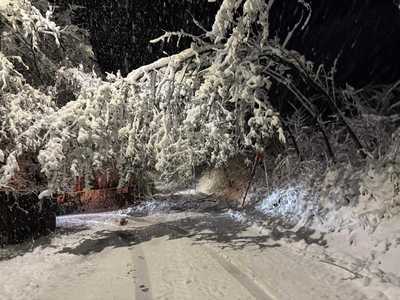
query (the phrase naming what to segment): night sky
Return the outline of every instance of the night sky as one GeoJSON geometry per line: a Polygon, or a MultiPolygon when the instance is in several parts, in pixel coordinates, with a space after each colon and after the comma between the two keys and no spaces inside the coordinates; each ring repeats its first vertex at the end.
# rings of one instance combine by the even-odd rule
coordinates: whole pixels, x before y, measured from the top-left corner
{"type": "MultiPolygon", "coordinates": [[[[395,82],[400,76],[400,10],[395,0],[305,0],[312,5],[313,11],[309,25],[303,31],[297,31],[288,47],[298,51],[317,64],[325,64],[329,70],[335,59],[339,57],[337,66],[336,81],[341,85],[348,83],[357,87],[374,84],[395,82]]],[[[221,1],[210,3],[206,0],[189,1],[175,0],[100,0],[69,0],[87,7],[76,17],[76,22],[83,24],[89,29],[93,46],[101,69],[106,72],[121,70],[123,75],[144,64],[150,63],[158,58],[178,51],[188,46],[190,41],[185,41],[177,48],[174,43],[168,45],[149,45],[149,41],[167,31],[183,29],[188,32],[199,34],[203,32],[192,22],[192,15],[206,28],[210,28],[221,1]]],[[[275,1],[271,17],[272,33],[283,40],[300,16],[302,8],[297,4],[297,0],[275,1]]]]}

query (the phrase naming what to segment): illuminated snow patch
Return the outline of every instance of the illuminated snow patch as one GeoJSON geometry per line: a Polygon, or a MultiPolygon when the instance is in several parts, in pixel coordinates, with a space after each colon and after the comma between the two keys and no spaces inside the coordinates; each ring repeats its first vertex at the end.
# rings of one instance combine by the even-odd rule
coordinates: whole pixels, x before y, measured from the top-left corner
{"type": "Polygon", "coordinates": [[[275,217],[293,218],[297,220],[301,219],[308,216],[314,210],[315,206],[315,202],[313,198],[306,192],[302,186],[290,186],[285,188],[276,190],[274,191],[260,202],[256,207],[256,209],[264,214],[275,217]]]}
{"type": "Polygon", "coordinates": [[[238,222],[243,223],[247,222],[248,220],[245,214],[241,212],[233,210],[229,210],[226,214],[227,215],[234,220],[238,222]]]}
{"type": "Polygon", "coordinates": [[[196,189],[185,189],[187,190],[183,190],[173,193],[176,195],[194,195],[198,194],[198,190],[197,192],[196,189]]]}
{"type": "Polygon", "coordinates": [[[167,201],[146,201],[134,207],[132,207],[127,210],[127,214],[135,216],[139,215],[142,216],[163,212],[170,210],[172,206],[172,204],[167,201]]]}
{"type": "Polygon", "coordinates": [[[56,222],[57,227],[67,228],[72,227],[82,226],[89,225],[110,224],[114,224],[116,220],[118,220],[123,217],[128,217],[127,210],[119,210],[117,211],[113,211],[101,213],[79,214],[61,216],[57,217],[56,222]]]}

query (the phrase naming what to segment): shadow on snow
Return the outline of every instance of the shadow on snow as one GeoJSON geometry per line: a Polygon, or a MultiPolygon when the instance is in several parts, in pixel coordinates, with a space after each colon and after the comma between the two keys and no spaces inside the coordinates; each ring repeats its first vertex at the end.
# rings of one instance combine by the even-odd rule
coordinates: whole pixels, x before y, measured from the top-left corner
{"type": "Polygon", "coordinates": [[[227,216],[221,215],[205,215],[207,216],[192,217],[130,229],[128,228],[115,231],[101,230],[95,233],[92,238],[82,240],[77,246],[71,247],[64,247],[59,253],[67,253],[77,255],[88,255],[100,252],[107,247],[131,247],[156,238],[166,237],[170,240],[185,238],[191,238],[194,244],[208,243],[212,242],[217,244],[220,248],[228,248],[239,250],[249,246],[255,246],[261,249],[282,246],[278,242],[282,239],[287,239],[290,241],[299,241],[303,240],[308,244],[316,244],[322,246],[326,245],[323,233],[316,238],[312,237],[316,231],[303,228],[295,230],[293,226],[285,224],[281,221],[269,221],[266,226],[269,230],[269,234],[253,234],[247,230],[252,225],[249,223],[240,223],[227,216]]]}
{"type": "Polygon", "coordinates": [[[40,248],[57,248],[56,246],[51,244],[52,239],[57,236],[74,234],[81,231],[89,229],[89,226],[74,226],[76,227],[64,228],[57,228],[55,232],[46,236],[44,236],[34,240],[24,242],[24,243],[12,245],[8,245],[0,249],[0,261],[8,260],[16,257],[24,255],[28,253],[32,253],[35,249],[40,248]]]}

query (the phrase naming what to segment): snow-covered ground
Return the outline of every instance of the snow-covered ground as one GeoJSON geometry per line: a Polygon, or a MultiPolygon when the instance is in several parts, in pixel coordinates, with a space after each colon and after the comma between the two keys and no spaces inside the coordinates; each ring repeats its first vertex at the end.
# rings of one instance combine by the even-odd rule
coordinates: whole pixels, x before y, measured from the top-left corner
{"type": "MultiPolygon", "coordinates": [[[[347,257],[332,256],[332,247],[324,248],[324,242],[330,243],[334,236],[327,238],[316,232],[299,232],[274,224],[252,223],[246,213],[231,211],[220,214],[211,214],[190,212],[172,213],[159,212],[141,217],[130,217],[133,209],[106,213],[65,216],[58,218],[58,232],[51,237],[38,240],[30,250],[23,245],[2,250],[2,257],[12,256],[0,261],[0,300],[27,299],[31,300],[62,299],[236,299],[374,299],[400,299],[393,282],[378,283],[377,278],[363,270],[356,270],[345,264],[347,257]],[[121,218],[128,218],[127,226],[119,226],[121,218]],[[21,254],[13,257],[13,253],[21,254]]],[[[265,203],[261,203],[260,208],[265,207],[265,203]]],[[[146,206],[153,207],[150,201],[146,206]]]]}
{"type": "MultiPolygon", "coordinates": [[[[306,255],[335,267],[348,271],[349,277],[361,284],[364,290],[368,291],[375,295],[376,299],[400,299],[400,215],[389,213],[395,210],[385,204],[388,198],[394,198],[393,191],[391,194],[392,184],[388,184],[388,176],[381,172],[379,177],[376,173],[369,176],[375,180],[385,177],[379,185],[372,185],[370,179],[367,183],[352,186],[353,189],[365,189],[367,185],[371,191],[360,193],[355,205],[337,207],[333,201],[322,202],[323,195],[310,194],[303,185],[290,185],[286,188],[276,190],[265,197],[255,206],[255,210],[268,217],[266,222],[258,222],[257,226],[262,234],[273,234],[274,230],[284,232],[288,230],[297,233],[307,232],[311,234],[308,239],[321,238],[324,243],[320,245],[316,243],[309,244],[306,239],[294,235],[288,236],[287,241],[291,242],[292,248],[306,255]],[[381,196],[377,199],[371,200],[372,193],[381,196]],[[284,225],[279,224],[284,219],[284,225]]],[[[331,187],[330,191],[339,199],[340,189],[331,187]]],[[[235,215],[236,220],[251,219],[248,215],[239,217],[235,215]]]]}

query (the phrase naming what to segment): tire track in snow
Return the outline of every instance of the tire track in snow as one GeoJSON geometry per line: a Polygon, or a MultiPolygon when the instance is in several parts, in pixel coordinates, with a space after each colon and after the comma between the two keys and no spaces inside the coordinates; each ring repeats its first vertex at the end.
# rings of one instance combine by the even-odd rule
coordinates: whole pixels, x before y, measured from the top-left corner
{"type": "Polygon", "coordinates": [[[136,276],[135,281],[135,298],[133,299],[140,300],[149,300],[153,299],[151,290],[150,281],[148,273],[148,269],[146,261],[145,255],[141,246],[139,246],[135,248],[134,259],[134,265],[136,272],[135,271],[136,276]]]}
{"type": "Polygon", "coordinates": [[[277,300],[273,296],[268,293],[258,285],[252,279],[233,264],[228,261],[221,256],[212,249],[206,246],[206,250],[210,255],[212,257],[232,276],[244,287],[258,300],[277,300]]]}

